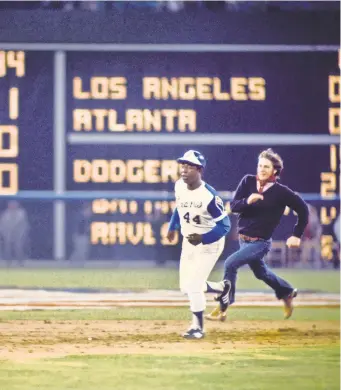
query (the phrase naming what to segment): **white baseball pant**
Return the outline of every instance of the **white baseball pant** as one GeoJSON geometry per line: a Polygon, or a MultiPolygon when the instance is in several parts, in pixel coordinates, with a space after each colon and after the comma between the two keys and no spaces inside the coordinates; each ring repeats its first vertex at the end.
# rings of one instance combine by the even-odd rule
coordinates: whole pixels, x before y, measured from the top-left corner
{"type": "Polygon", "coordinates": [[[190,308],[192,312],[204,311],[206,308],[206,300],[204,292],[206,291],[206,282],[209,276],[224,248],[225,240],[225,236],[218,241],[207,245],[200,244],[196,246],[189,243],[186,238],[183,239],[182,250],[181,254],[179,272],[180,286],[180,290],[188,295],[190,303],[190,308]]]}

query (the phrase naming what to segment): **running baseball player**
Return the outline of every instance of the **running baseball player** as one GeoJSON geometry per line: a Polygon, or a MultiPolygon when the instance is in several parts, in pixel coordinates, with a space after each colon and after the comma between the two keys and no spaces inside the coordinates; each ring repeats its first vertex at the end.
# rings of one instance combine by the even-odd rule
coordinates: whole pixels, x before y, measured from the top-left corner
{"type": "Polygon", "coordinates": [[[205,157],[198,151],[190,150],[177,160],[181,165],[180,173],[181,177],[175,184],[176,207],[171,218],[167,237],[170,241],[174,240],[176,230],[180,228],[183,239],[179,270],[180,288],[182,292],[188,295],[192,317],[192,324],[183,337],[189,339],[200,339],[204,337],[203,314],[206,307],[205,292],[215,292],[226,293],[230,287],[230,282],[224,281],[215,283],[206,281],[224,248],[225,237],[230,230],[230,221],[225,211],[223,202],[214,189],[202,180],[203,171],[206,165],[205,157]]]}

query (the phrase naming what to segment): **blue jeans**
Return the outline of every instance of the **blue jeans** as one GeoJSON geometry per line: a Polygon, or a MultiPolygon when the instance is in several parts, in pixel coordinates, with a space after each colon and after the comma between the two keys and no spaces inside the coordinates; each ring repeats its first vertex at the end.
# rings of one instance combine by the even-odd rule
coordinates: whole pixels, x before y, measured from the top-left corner
{"type": "Polygon", "coordinates": [[[282,299],[287,296],[293,291],[293,287],[287,282],[275,274],[267,265],[264,260],[264,256],[268,253],[271,247],[271,240],[261,240],[253,242],[247,242],[241,239],[239,241],[240,245],[240,249],[227,258],[224,264],[224,279],[231,281],[231,287],[229,299],[230,299],[230,304],[234,303],[235,299],[235,288],[237,276],[237,272],[240,267],[247,264],[253,272],[256,278],[263,281],[274,290],[277,298],[282,299]]]}

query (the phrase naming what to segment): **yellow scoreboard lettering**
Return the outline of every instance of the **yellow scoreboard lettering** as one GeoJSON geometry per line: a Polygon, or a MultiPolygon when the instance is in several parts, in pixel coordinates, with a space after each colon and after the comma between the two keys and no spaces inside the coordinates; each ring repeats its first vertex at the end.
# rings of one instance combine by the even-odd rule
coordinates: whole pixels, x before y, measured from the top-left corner
{"type": "Polygon", "coordinates": [[[19,113],[19,89],[14,87],[9,89],[9,118],[12,120],[14,120],[18,119],[19,113]]]}
{"type": "Polygon", "coordinates": [[[179,168],[178,163],[174,160],[134,160],[84,160],[73,160],[73,178],[76,183],[125,183],[159,183],[176,182],[179,177],[179,168]]]}
{"type": "Polygon", "coordinates": [[[337,107],[329,107],[328,117],[329,131],[331,135],[340,135],[340,118],[341,114],[340,107],[340,75],[329,75],[328,82],[328,92],[329,102],[333,104],[337,104],[337,107]]]}
{"type": "MultiPolygon", "coordinates": [[[[92,222],[90,236],[90,240],[93,245],[125,245],[130,244],[135,246],[141,244],[148,246],[152,246],[156,245],[156,239],[151,224],[147,222],[92,222]]],[[[179,238],[179,234],[177,231],[174,241],[170,242],[167,238],[168,227],[168,223],[163,223],[160,229],[161,244],[167,246],[173,246],[178,244],[179,238]]]]}
{"type": "Polygon", "coordinates": [[[322,235],[321,240],[321,255],[323,259],[328,260],[332,260],[333,258],[333,252],[334,240],[332,235],[322,235]]]}
{"type": "MultiPolygon", "coordinates": [[[[8,117],[7,119],[13,123],[7,124],[0,123],[0,158],[13,159],[17,158],[19,155],[19,134],[18,123],[14,122],[19,119],[19,98],[20,92],[19,87],[10,81],[7,95],[8,117]]],[[[15,78],[21,78],[25,76],[26,71],[25,52],[21,51],[0,51],[0,78],[9,77],[11,81],[13,75],[15,80],[15,78]]],[[[19,170],[17,162],[13,161],[6,161],[6,163],[0,163],[0,195],[13,195],[17,193],[19,189],[19,179],[18,172],[19,170]]]]}
{"type": "Polygon", "coordinates": [[[90,85],[89,90],[85,90],[83,84],[83,80],[79,77],[74,77],[73,82],[73,97],[76,99],[86,100],[91,99],[102,99],[123,100],[127,98],[127,79],[124,77],[92,77],[90,80],[90,85]]]}
{"type": "Polygon", "coordinates": [[[335,196],[335,191],[337,187],[337,183],[336,174],[333,172],[322,172],[321,175],[321,186],[320,193],[322,197],[326,198],[335,196]]]}
{"type": "Polygon", "coordinates": [[[18,182],[18,164],[14,163],[1,163],[0,166],[0,194],[3,195],[15,195],[18,191],[19,187],[18,182]]]}
{"type": "Polygon", "coordinates": [[[329,101],[332,103],[340,103],[340,76],[334,75],[330,75],[329,78],[329,83],[328,87],[329,95],[329,101]]]}
{"type": "Polygon", "coordinates": [[[105,214],[110,213],[112,214],[117,213],[124,214],[128,214],[135,215],[138,211],[138,205],[137,201],[133,200],[128,201],[124,199],[119,200],[113,199],[114,200],[101,199],[97,199],[92,202],[92,210],[94,214],[105,214]]]}
{"type": "Polygon", "coordinates": [[[16,126],[10,125],[6,125],[8,126],[0,126],[0,158],[12,158],[17,157],[19,152],[18,129],[16,126]],[[8,144],[8,147],[6,147],[6,144],[8,144]]]}
{"type": "Polygon", "coordinates": [[[94,131],[101,132],[106,129],[110,132],[130,132],[134,131],[143,132],[148,132],[152,131],[159,132],[164,128],[168,132],[173,132],[177,130],[181,132],[189,131],[194,133],[197,129],[197,114],[195,110],[189,109],[157,109],[153,110],[147,109],[129,109],[125,111],[123,117],[119,117],[118,111],[113,109],[73,109],[73,129],[76,131],[94,131]]]}
{"type": "Polygon", "coordinates": [[[328,198],[335,197],[339,189],[339,184],[338,180],[337,169],[340,163],[340,156],[338,152],[340,152],[339,146],[335,145],[330,145],[329,150],[329,162],[331,171],[327,172],[321,172],[320,177],[321,180],[320,185],[320,195],[324,198],[328,198]]]}
{"type": "Polygon", "coordinates": [[[14,69],[16,77],[21,77],[25,76],[25,52],[21,51],[0,51],[0,77],[4,77],[8,74],[11,69],[14,69]]]}
{"type": "Polygon", "coordinates": [[[337,212],[336,207],[328,207],[322,206],[320,212],[320,220],[322,225],[329,225],[335,220],[337,216],[337,212]]]}
{"type": "Polygon", "coordinates": [[[149,246],[155,245],[156,241],[150,223],[142,222],[130,223],[132,222],[93,222],[91,225],[91,243],[94,245],[112,245],[116,244],[123,245],[129,244],[136,245],[141,244],[149,246]]]}
{"type": "MultiPolygon", "coordinates": [[[[196,132],[199,112],[192,108],[176,107],[156,107],[152,110],[149,103],[148,108],[135,107],[120,109],[112,107],[94,107],[88,108],[78,107],[73,110],[73,130],[78,132],[163,132],[196,132]]],[[[202,77],[184,76],[182,77],[142,77],[142,99],[147,100],[219,101],[245,101],[250,100],[261,101],[266,99],[266,80],[261,77],[230,77],[228,86],[224,86],[222,80],[218,77],[202,77]]],[[[81,77],[77,76],[72,80],[73,96],[75,100],[128,100],[128,80],[124,77],[114,77],[94,76],[85,80],[81,77]]]]}
{"type": "Polygon", "coordinates": [[[340,133],[340,116],[341,112],[339,107],[330,107],[329,110],[329,133],[332,135],[339,135],[340,133]]]}
{"type": "Polygon", "coordinates": [[[238,100],[265,100],[266,96],[265,87],[266,83],[264,78],[260,77],[231,77],[230,82],[229,91],[224,90],[221,80],[216,77],[174,77],[170,78],[160,77],[143,77],[143,98],[147,100],[155,99],[156,100],[205,100],[210,101],[215,100],[219,101],[238,100]]]}

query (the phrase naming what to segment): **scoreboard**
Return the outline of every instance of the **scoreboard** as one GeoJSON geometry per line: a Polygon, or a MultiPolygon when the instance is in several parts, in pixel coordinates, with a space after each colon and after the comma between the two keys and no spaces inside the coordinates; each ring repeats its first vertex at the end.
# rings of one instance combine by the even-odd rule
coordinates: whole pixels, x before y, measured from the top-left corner
{"type": "MultiPolygon", "coordinates": [[[[72,246],[72,227],[82,201],[91,198],[93,213],[89,237],[94,257],[135,258],[149,258],[156,247],[160,256],[166,256],[171,245],[165,238],[166,222],[173,208],[172,192],[179,175],[176,159],[187,149],[198,149],[207,157],[208,163],[204,178],[221,193],[227,202],[243,175],[255,172],[258,153],[269,146],[282,156],[285,165],[281,181],[302,195],[317,208],[326,236],[331,236],[332,226],[339,212],[339,195],[340,75],[337,51],[291,51],[287,49],[274,52],[221,51],[217,52],[145,51],[67,51],[62,53],[63,62],[56,61],[57,51],[0,50],[0,199],[30,197],[34,202],[24,204],[44,231],[34,233],[39,244],[46,230],[55,230],[53,223],[45,225],[38,222],[55,218],[53,202],[41,202],[47,195],[51,201],[62,198],[66,201],[60,209],[65,215],[63,233],[66,243],[66,253],[72,246]],[[161,210],[160,226],[151,221],[154,210],[161,210]],[[79,198],[79,202],[67,200],[71,197],[79,198]]],[[[274,236],[281,239],[290,232],[295,217],[289,214],[274,236]]]]}
{"type": "Polygon", "coordinates": [[[337,53],[312,52],[296,53],[143,53],[77,53],[68,54],[67,67],[67,82],[68,130],[77,132],[114,133],[170,133],[174,134],[189,133],[272,133],[337,134],[339,128],[337,106],[340,98],[337,53]]]}

